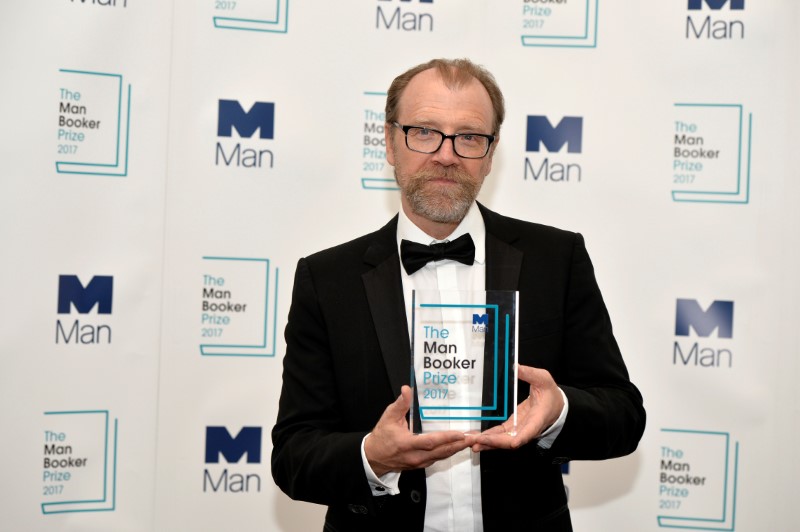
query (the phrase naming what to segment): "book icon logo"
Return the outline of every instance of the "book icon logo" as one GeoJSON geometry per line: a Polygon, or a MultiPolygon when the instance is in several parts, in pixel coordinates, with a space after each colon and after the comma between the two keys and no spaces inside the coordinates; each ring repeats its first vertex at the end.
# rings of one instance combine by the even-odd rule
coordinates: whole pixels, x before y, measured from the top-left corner
{"type": "Polygon", "coordinates": [[[215,2],[215,11],[222,14],[213,16],[214,28],[274,33],[288,33],[288,14],[289,0],[223,0],[215,2]]]}
{"type": "Polygon", "coordinates": [[[522,46],[537,47],[578,48],[595,48],[597,44],[598,18],[599,0],[579,0],[571,2],[548,3],[546,6],[524,2],[522,10],[522,27],[525,33],[521,35],[522,46]]]}
{"type": "Polygon", "coordinates": [[[200,324],[200,351],[202,356],[237,356],[274,357],[276,344],[278,268],[270,271],[270,259],[225,257],[203,257],[202,294],[200,324]]]}
{"type": "Polygon", "coordinates": [[[43,501],[41,505],[43,514],[53,514],[83,512],[114,511],[116,500],[118,419],[111,419],[107,410],[88,410],[84,411],[55,411],[45,412],[43,456],[43,501]]]}
{"type": "Polygon", "coordinates": [[[750,195],[750,178],[752,114],[744,112],[743,106],[737,104],[683,103],[675,103],[676,117],[673,124],[672,200],[679,202],[748,204],[750,195]]]}
{"type": "Polygon", "coordinates": [[[129,137],[131,105],[131,85],[124,82],[122,75],[109,73],[61,69],[59,92],[56,171],[60,174],[76,174],[126,177],[128,172],[129,137]]]}
{"type": "Polygon", "coordinates": [[[735,523],[739,444],[732,441],[730,434],[725,432],[677,429],[661,429],[662,441],[660,452],[659,485],[659,508],[658,523],[660,527],[701,530],[734,531],[735,523]]]}

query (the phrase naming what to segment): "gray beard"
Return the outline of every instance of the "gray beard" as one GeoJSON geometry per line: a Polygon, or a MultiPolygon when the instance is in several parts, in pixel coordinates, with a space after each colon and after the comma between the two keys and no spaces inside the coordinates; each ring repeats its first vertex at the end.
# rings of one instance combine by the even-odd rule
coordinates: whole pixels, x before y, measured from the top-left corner
{"type": "Polygon", "coordinates": [[[437,223],[457,223],[463,220],[472,204],[477,197],[481,185],[474,182],[470,177],[460,170],[456,169],[437,173],[428,171],[423,171],[409,177],[403,192],[413,212],[418,215],[437,223]],[[432,191],[425,189],[425,185],[429,179],[443,176],[456,182],[458,186],[451,189],[432,191]]]}

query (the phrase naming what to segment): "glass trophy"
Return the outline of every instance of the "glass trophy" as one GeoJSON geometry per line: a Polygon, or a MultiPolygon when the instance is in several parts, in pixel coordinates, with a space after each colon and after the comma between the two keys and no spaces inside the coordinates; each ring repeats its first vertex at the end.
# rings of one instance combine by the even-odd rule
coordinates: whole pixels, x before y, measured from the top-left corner
{"type": "Polygon", "coordinates": [[[517,380],[516,376],[518,316],[518,291],[424,291],[414,290],[411,299],[411,384],[413,389],[410,428],[413,434],[441,430],[481,431],[483,422],[511,420],[516,430],[517,380]]]}

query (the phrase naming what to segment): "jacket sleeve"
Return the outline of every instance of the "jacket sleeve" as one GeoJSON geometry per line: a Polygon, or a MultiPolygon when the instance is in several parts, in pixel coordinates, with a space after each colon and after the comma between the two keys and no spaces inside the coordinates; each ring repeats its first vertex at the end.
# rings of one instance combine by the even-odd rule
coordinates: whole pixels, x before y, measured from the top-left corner
{"type": "Polygon", "coordinates": [[[595,278],[593,267],[581,235],[576,233],[570,262],[569,275],[564,292],[562,346],[555,377],[569,401],[569,411],[563,429],[548,453],[562,461],[573,459],[604,459],[627,455],[635,450],[644,430],[646,417],[641,394],[629,378],[628,372],[613,334],[611,321],[595,278]]]}
{"type": "Polygon", "coordinates": [[[328,334],[328,326],[318,298],[310,268],[306,259],[301,259],[296,270],[291,306],[285,331],[286,351],[283,363],[283,381],[277,420],[272,432],[273,449],[271,460],[273,478],[278,486],[291,498],[325,505],[346,504],[360,504],[370,508],[372,498],[361,461],[360,444],[367,431],[345,431],[339,392],[328,334]]]}

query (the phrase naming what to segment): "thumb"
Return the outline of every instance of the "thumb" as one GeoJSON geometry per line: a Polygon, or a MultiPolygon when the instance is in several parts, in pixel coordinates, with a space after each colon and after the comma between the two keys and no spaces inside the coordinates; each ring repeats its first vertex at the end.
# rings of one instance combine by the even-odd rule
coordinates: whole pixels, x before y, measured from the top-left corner
{"type": "Polygon", "coordinates": [[[537,374],[537,369],[533,367],[529,366],[522,365],[518,365],[518,379],[524,381],[530,384],[535,384],[539,380],[537,374]]]}
{"type": "Polygon", "coordinates": [[[390,420],[404,419],[410,408],[411,402],[411,390],[409,386],[405,385],[401,387],[401,393],[394,402],[389,405],[384,412],[384,416],[390,420]]]}

